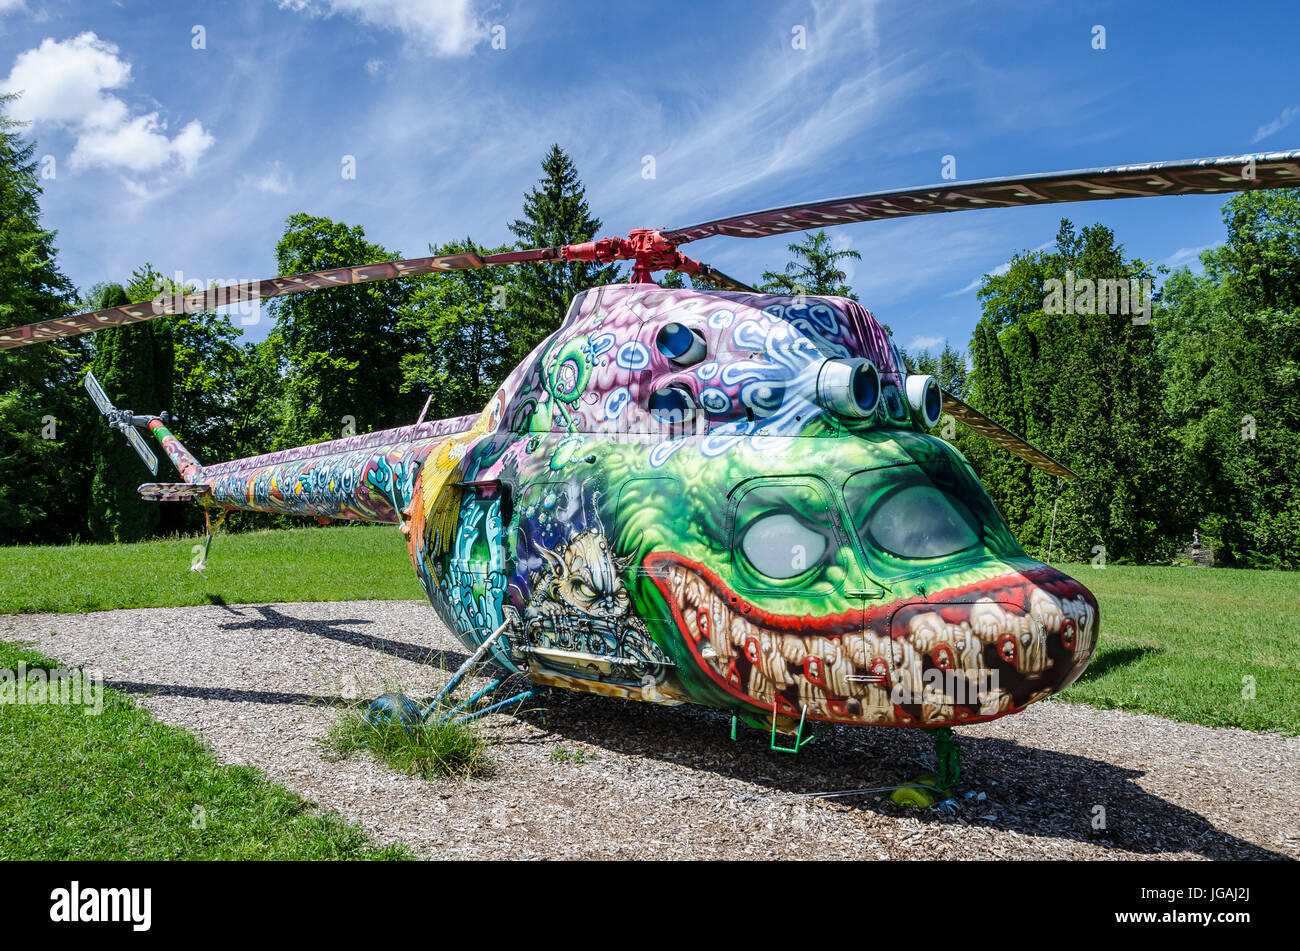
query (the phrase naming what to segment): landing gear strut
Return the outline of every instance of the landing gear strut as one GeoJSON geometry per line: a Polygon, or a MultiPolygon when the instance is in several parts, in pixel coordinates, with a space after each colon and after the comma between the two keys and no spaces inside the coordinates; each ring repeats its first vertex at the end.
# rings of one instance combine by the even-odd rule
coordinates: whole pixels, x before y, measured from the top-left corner
{"type": "Polygon", "coordinates": [[[951,727],[926,728],[935,739],[938,764],[936,774],[926,774],[916,778],[911,784],[899,788],[891,796],[892,801],[901,806],[928,807],[936,805],[945,812],[956,811],[956,800],[953,796],[953,791],[960,778],[960,751],[951,727]]]}

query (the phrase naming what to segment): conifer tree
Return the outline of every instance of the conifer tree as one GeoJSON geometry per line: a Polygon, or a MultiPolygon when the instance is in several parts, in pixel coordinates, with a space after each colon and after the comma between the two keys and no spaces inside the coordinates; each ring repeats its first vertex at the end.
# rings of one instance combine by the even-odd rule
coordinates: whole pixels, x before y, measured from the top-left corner
{"type": "MultiPolygon", "coordinates": [[[[520,265],[509,288],[509,316],[503,327],[509,342],[508,362],[512,365],[522,359],[545,337],[560,325],[574,296],[582,290],[618,281],[620,270],[616,264],[603,265],[590,262],[570,262],[561,264],[520,265]]],[[[542,162],[543,174],[537,185],[525,195],[522,216],[509,225],[522,249],[549,247],[585,242],[597,237],[602,221],[591,214],[577,170],[569,156],[555,143],[542,162]]]]}
{"type": "MultiPolygon", "coordinates": [[[[118,409],[129,409],[139,415],[157,414],[170,409],[172,400],[173,352],[171,329],[167,321],[155,320],[104,329],[97,333],[92,370],[108,398],[118,409]]],[[[158,503],[142,501],[136,488],[142,483],[155,480],[121,433],[103,424],[102,419],[93,437],[94,478],[91,485],[89,523],[92,536],[101,541],[134,542],[151,536],[158,527],[161,513],[158,503]]],[[[98,310],[151,299],[157,294],[153,269],[149,265],[137,270],[126,288],[118,284],[104,285],[93,289],[85,309],[98,310]]],[[[170,481],[163,467],[168,464],[161,459],[157,479],[170,481]]],[[[153,437],[143,434],[155,446],[153,437]]]]}
{"type": "MultiPolygon", "coordinates": [[[[85,339],[75,338],[0,353],[0,543],[68,541],[84,533],[85,499],[90,477],[87,439],[90,417],[79,382],[90,351],[85,339]]],[[[20,125],[5,113],[14,96],[0,96],[0,326],[11,327],[67,315],[74,290],[55,262],[54,232],[41,227],[39,202],[42,191],[34,143],[23,139],[20,125]]]]}

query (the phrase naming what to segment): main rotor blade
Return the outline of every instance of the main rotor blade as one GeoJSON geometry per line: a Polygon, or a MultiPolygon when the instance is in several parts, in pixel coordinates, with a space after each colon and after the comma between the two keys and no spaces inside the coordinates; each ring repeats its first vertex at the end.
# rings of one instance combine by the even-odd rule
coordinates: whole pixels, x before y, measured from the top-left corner
{"type": "Polygon", "coordinates": [[[918,188],[874,192],[861,195],[789,206],[724,218],[660,233],[675,246],[715,235],[752,238],[849,223],[974,209],[1183,194],[1213,194],[1271,188],[1300,186],[1300,150],[1159,163],[1099,168],[939,184],[918,188]]]}
{"type": "Polygon", "coordinates": [[[1043,471],[1062,479],[1073,480],[1079,478],[1076,474],[1022,439],[967,404],[948,393],[943,392],[943,409],[981,436],[1043,471]]]}
{"type": "Polygon", "coordinates": [[[324,270],[248,283],[239,283],[184,295],[161,295],[149,301],[66,317],[0,331],[0,351],[178,313],[199,313],[226,305],[341,286],[495,265],[557,260],[562,256],[559,248],[543,248],[483,255],[472,252],[372,264],[355,267],[324,270]]]}
{"type": "Polygon", "coordinates": [[[695,276],[722,290],[761,293],[754,288],[707,265],[702,265],[700,271],[695,276]]]}

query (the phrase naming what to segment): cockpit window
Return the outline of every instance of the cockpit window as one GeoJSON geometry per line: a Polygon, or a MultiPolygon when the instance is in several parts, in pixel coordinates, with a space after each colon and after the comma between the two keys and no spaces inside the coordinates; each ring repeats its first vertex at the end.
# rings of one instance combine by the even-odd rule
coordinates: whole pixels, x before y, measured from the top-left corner
{"type": "Polygon", "coordinates": [[[930,567],[939,560],[964,559],[968,557],[1013,557],[1023,554],[985,492],[966,467],[945,459],[857,472],[845,482],[844,493],[853,526],[871,564],[880,577],[892,578],[930,567]]]}
{"type": "Polygon", "coordinates": [[[762,479],[745,490],[736,507],[733,522],[732,547],[739,572],[738,585],[746,590],[802,590],[813,586],[833,561],[840,544],[836,539],[835,518],[829,495],[823,487],[810,481],[762,479]]]}

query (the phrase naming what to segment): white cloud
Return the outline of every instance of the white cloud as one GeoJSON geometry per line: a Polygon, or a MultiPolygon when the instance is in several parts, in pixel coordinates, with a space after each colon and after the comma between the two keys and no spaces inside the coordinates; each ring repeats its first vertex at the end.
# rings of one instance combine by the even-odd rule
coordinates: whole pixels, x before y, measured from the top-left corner
{"type": "Polygon", "coordinates": [[[1269,137],[1292,123],[1300,114],[1300,105],[1295,105],[1286,109],[1275,119],[1259,128],[1252,141],[1257,142],[1269,137]]]}
{"type": "Polygon", "coordinates": [[[271,194],[282,195],[286,194],[296,187],[292,174],[285,171],[279,160],[271,162],[263,174],[256,176],[246,176],[244,182],[251,185],[260,191],[271,194]]]}
{"type": "Polygon", "coordinates": [[[922,351],[938,346],[944,342],[944,338],[936,336],[916,336],[907,345],[905,349],[911,352],[922,351]]]}
{"type": "Polygon", "coordinates": [[[343,15],[352,17],[367,25],[400,31],[411,40],[431,44],[437,54],[445,56],[467,55],[487,35],[487,25],[479,20],[474,9],[474,0],[278,0],[280,8],[315,16],[343,15]]]}
{"type": "Polygon", "coordinates": [[[167,124],[156,112],[134,115],[126,103],[108,90],[120,90],[131,81],[131,65],[119,57],[117,46],[99,39],[93,32],[86,32],[66,41],[44,40],[40,46],[19,54],[8,77],[0,83],[0,93],[20,92],[22,96],[9,107],[14,119],[68,128],[75,139],[69,162],[71,168],[101,167],[139,173],[177,167],[188,173],[215,141],[198,120],[193,120],[172,138],[167,136],[167,124]]]}
{"type": "Polygon", "coordinates": [[[1174,268],[1191,261],[1194,267],[1199,267],[1199,259],[1202,252],[1218,246],[1216,243],[1197,247],[1179,249],[1160,263],[1166,267],[1174,268]]]}
{"type": "Polygon", "coordinates": [[[13,12],[25,9],[25,0],[0,0],[0,16],[13,12]]]}
{"type": "Polygon", "coordinates": [[[372,77],[378,76],[383,69],[385,64],[383,60],[375,58],[366,61],[365,68],[368,74],[372,77]]]}
{"type": "MultiPolygon", "coordinates": [[[[991,270],[978,276],[965,286],[957,290],[944,295],[945,299],[963,295],[979,288],[988,276],[1002,276],[1008,273],[1012,262],[1008,260],[991,270]]],[[[1053,245],[1054,241],[1044,243],[1033,249],[1031,253],[1044,251],[1053,245]]]]}

